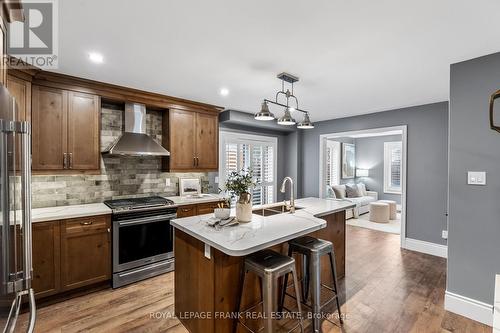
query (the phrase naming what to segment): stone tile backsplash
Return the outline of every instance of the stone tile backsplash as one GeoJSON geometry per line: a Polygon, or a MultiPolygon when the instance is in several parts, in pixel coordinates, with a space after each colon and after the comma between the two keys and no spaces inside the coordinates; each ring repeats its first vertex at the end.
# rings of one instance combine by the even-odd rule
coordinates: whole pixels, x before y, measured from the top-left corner
{"type": "MultiPolygon", "coordinates": [[[[101,155],[101,174],[97,175],[32,175],[32,204],[33,208],[102,202],[109,199],[155,195],[178,196],[178,178],[200,178],[204,192],[209,192],[209,178],[207,173],[169,173],[161,171],[161,157],[132,157],[101,155]],[[166,179],[170,179],[170,185],[166,186],[166,179]]],[[[102,108],[101,139],[101,150],[103,150],[116,140],[121,134],[123,130],[123,111],[114,109],[102,108]]],[[[148,110],[146,120],[147,133],[154,138],[157,142],[161,142],[162,128],[162,113],[158,111],[152,111],[148,110]]]]}

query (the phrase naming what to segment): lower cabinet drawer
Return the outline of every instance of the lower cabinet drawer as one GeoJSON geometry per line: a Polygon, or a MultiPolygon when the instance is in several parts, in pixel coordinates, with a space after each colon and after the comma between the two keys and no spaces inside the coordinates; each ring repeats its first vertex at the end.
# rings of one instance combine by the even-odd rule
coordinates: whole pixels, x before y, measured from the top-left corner
{"type": "Polygon", "coordinates": [[[212,202],[208,203],[198,204],[198,215],[208,214],[213,213],[216,208],[218,208],[218,202],[212,202]]]}
{"type": "Polygon", "coordinates": [[[194,216],[198,215],[197,209],[197,205],[186,205],[178,207],[177,212],[177,217],[180,218],[194,216]]]}
{"type": "Polygon", "coordinates": [[[82,218],[65,220],[63,222],[63,227],[62,232],[68,234],[75,234],[82,233],[97,232],[105,230],[111,226],[108,222],[110,216],[91,216],[82,218]]]}

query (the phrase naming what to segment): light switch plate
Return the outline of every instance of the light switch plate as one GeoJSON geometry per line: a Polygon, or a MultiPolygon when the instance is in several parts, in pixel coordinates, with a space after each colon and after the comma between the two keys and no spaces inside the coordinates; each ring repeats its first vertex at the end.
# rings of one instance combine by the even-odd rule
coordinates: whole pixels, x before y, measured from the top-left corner
{"type": "Polygon", "coordinates": [[[442,230],[442,238],[444,239],[448,239],[448,231],[446,230],[442,230]]]}
{"type": "Polygon", "coordinates": [[[472,171],[468,171],[467,174],[467,184],[472,185],[486,185],[486,172],[472,171]]]}
{"type": "Polygon", "coordinates": [[[215,181],[213,182],[218,184],[219,182],[219,178],[217,175],[214,180],[215,181]]]}
{"type": "Polygon", "coordinates": [[[171,185],[170,178],[166,178],[165,181],[165,185],[168,187],[171,185]]]}

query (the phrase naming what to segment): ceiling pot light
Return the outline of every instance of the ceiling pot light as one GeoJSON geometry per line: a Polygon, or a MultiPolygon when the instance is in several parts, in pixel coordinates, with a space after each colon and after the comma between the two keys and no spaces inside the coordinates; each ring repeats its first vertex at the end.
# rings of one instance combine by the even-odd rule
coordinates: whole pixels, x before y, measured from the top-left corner
{"type": "Polygon", "coordinates": [[[221,88],[219,93],[220,93],[221,96],[227,96],[229,94],[229,90],[226,88],[221,88]]]}
{"type": "Polygon", "coordinates": [[[310,121],[309,114],[307,113],[305,113],[304,118],[302,122],[298,123],[297,128],[302,129],[310,129],[314,128],[314,124],[310,121]]]}
{"type": "Polygon", "coordinates": [[[283,116],[277,120],[279,125],[290,126],[295,125],[296,123],[295,119],[291,116],[289,108],[286,108],[283,116]]]}
{"type": "Polygon", "coordinates": [[[274,114],[270,112],[268,105],[266,101],[265,100],[262,104],[260,112],[256,113],[254,117],[256,120],[267,121],[274,120],[275,118],[274,114]]]}
{"type": "Polygon", "coordinates": [[[104,59],[102,55],[98,53],[94,52],[92,52],[88,54],[90,60],[95,63],[103,63],[104,59]]]}

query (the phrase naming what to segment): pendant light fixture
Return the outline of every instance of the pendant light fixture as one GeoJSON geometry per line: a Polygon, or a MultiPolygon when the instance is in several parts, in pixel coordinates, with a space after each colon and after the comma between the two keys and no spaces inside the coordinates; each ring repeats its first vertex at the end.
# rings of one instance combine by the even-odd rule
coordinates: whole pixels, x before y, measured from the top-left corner
{"type": "Polygon", "coordinates": [[[274,120],[275,118],[274,114],[270,112],[268,105],[266,101],[262,102],[261,111],[255,114],[254,118],[257,120],[265,121],[274,120]]]}
{"type": "Polygon", "coordinates": [[[255,114],[254,119],[262,121],[268,121],[276,119],[273,113],[270,112],[268,103],[284,107],[284,112],[283,116],[277,119],[277,124],[285,126],[292,126],[297,124],[297,128],[302,129],[309,129],[314,128],[314,124],[310,121],[309,112],[306,111],[299,108],[297,97],[293,93],[293,86],[300,78],[284,72],[277,75],[277,78],[282,81],[282,86],[281,90],[277,92],[274,101],[266,99],[264,99],[259,112],[255,114]],[[298,124],[291,114],[296,111],[304,113],[304,119],[298,124]],[[278,102],[279,95],[284,95],[286,99],[286,104],[278,102]],[[295,99],[295,107],[290,106],[289,103],[290,99],[295,99]],[[291,89],[285,89],[285,82],[291,85],[291,89]]]}

